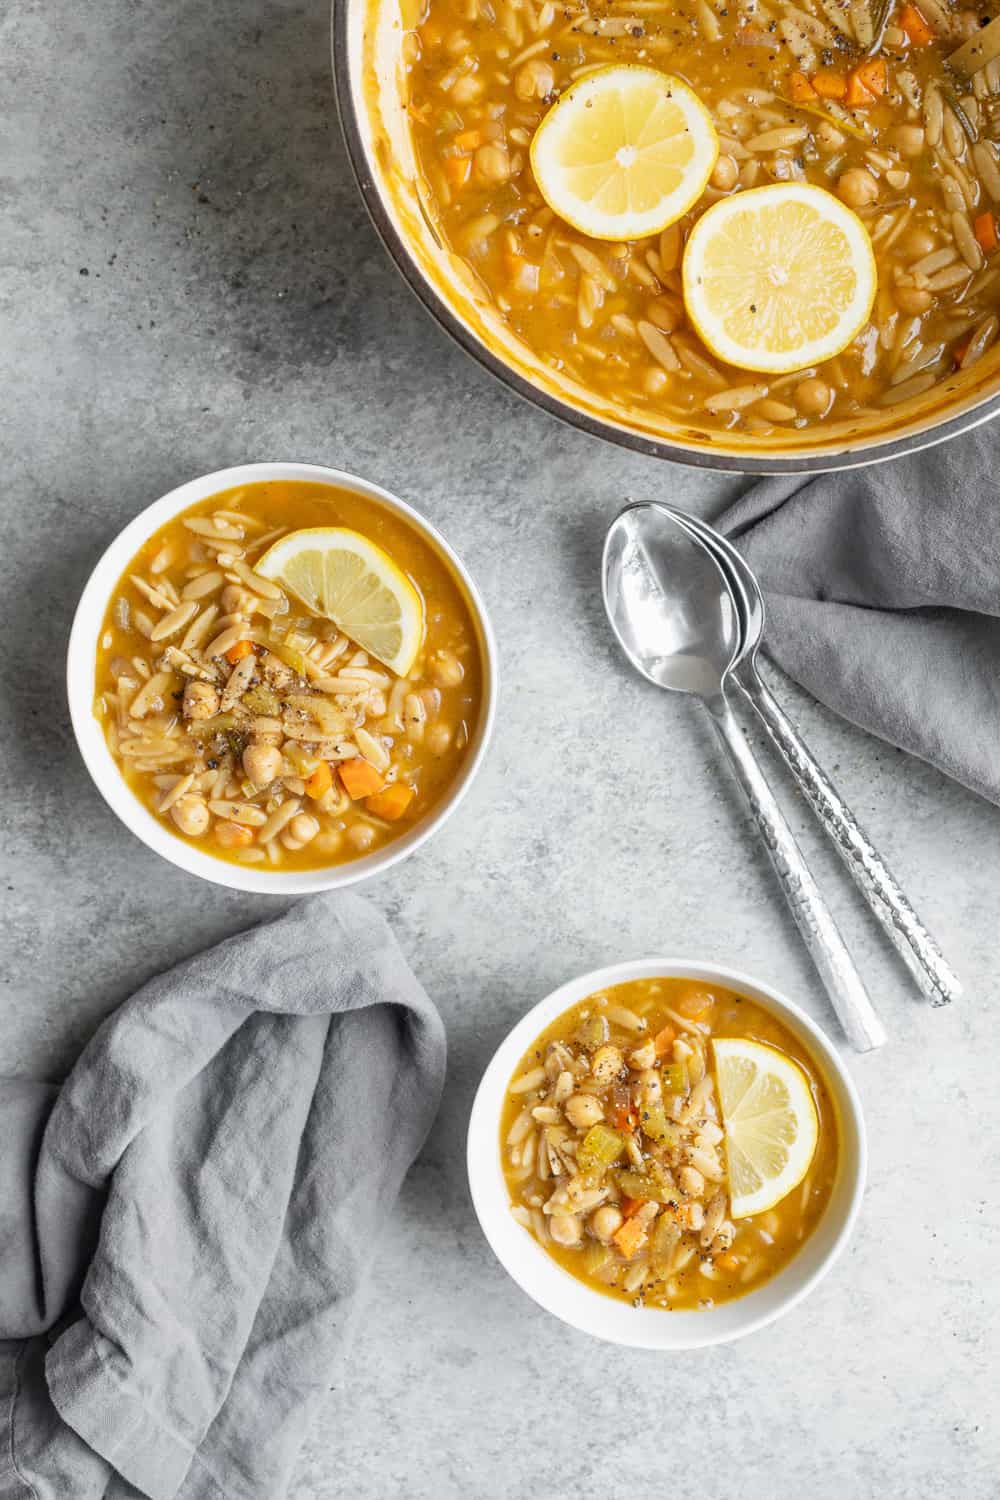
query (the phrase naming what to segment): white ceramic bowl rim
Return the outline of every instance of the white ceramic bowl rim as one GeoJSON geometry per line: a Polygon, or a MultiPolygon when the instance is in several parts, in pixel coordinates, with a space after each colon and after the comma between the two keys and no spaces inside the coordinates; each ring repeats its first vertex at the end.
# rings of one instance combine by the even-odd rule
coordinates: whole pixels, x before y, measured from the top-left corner
{"type": "Polygon", "coordinates": [[[383,488],[347,472],[324,466],[291,462],[237,465],[185,482],[137,514],[109,545],[92,572],[80,598],[70,634],[67,659],[67,689],[71,719],[78,746],[95,785],[117,816],[141,841],[175,865],[212,882],[235,889],[280,896],[344,887],[386,870],[417,849],[437,831],[460,803],[484,758],[494,727],[497,693],[497,648],[484,601],[468,570],[442,535],[416,510],[383,488]],[[242,485],[279,480],[300,480],[340,487],[374,500],[406,520],[447,561],[463,587],[477,633],[482,660],[483,691],[479,722],[455,783],[431,814],[394,842],[355,861],[314,870],[274,871],[228,863],[173,835],[132,793],[110,751],[93,709],[98,639],[108,601],[126,565],[146,540],[175,515],[216,493],[242,485]]]}
{"type": "Polygon", "coordinates": [[[547,1311],[581,1331],[613,1343],[653,1350],[691,1349],[734,1340],[765,1326],[800,1302],[828,1272],[848,1240],[859,1212],[867,1170],[867,1144],[859,1097],[844,1064],[830,1040],[801,1008],[771,985],[727,966],[665,955],[620,963],[571,979],[527,1012],[503,1041],[487,1067],[475,1097],[468,1131],[467,1160],[471,1194],[481,1227],[497,1258],[522,1289],[547,1311]],[[559,1014],[593,993],[628,980],[669,976],[722,984],[761,1003],[799,1036],[816,1060],[837,1111],[841,1137],[838,1175],[823,1219],[795,1257],[770,1281],[743,1297],[707,1310],[669,1312],[652,1308],[637,1308],[592,1290],[565,1271],[513,1218],[499,1154],[499,1121],[507,1083],[529,1045],[559,1014]]]}

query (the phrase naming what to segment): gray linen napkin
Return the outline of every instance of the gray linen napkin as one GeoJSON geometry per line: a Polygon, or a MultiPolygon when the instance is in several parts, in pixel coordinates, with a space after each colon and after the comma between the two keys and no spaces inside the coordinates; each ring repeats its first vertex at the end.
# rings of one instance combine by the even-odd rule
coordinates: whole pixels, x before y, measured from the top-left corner
{"type": "Polygon", "coordinates": [[[276,920],[219,945],[147,984],[103,1024],[62,1088],[0,1079],[0,1340],[0,1368],[0,1497],[4,1500],[84,1500],[143,1496],[163,1500],[280,1500],[313,1407],[325,1389],[385,1217],[434,1117],[443,1081],[445,1046],[441,1023],[379,914],[356,896],[341,894],[300,903],[276,920]]]}
{"type": "Polygon", "coordinates": [[[767,598],[767,653],[809,692],[853,723],[926,760],[985,797],[1000,803],[1000,491],[997,484],[998,442],[996,429],[988,425],[965,437],[895,463],[810,479],[770,480],[754,486],[715,523],[735,541],[760,580],[767,598]]]}

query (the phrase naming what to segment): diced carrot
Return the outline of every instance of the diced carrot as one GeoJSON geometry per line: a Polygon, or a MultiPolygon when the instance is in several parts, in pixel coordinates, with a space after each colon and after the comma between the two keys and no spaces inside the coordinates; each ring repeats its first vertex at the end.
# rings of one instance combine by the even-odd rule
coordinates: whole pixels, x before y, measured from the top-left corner
{"type": "Polygon", "coordinates": [[[613,1110],[612,1123],[615,1129],[621,1131],[633,1131],[638,1121],[638,1112],[626,1104],[617,1104],[613,1110]]]}
{"type": "Polygon", "coordinates": [[[905,4],[898,17],[899,24],[906,34],[911,44],[915,47],[924,47],[932,44],[936,39],[935,33],[917,7],[910,4],[905,4]]]}
{"type": "Polygon", "coordinates": [[[464,152],[471,152],[478,148],[483,142],[483,136],[481,131],[477,129],[468,129],[460,132],[453,137],[453,144],[464,152]]]}
{"type": "Polygon", "coordinates": [[[654,1039],[654,1046],[657,1057],[662,1057],[670,1051],[677,1036],[676,1028],[668,1022],[656,1035],[654,1039]]]}
{"type": "Polygon", "coordinates": [[[639,1198],[632,1198],[627,1195],[623,1195],[618,1205],[621,1213],[626,1220],[630,1218],[642,1207],[650,1200],[639,1198]]]}
{"type": "Polygon", "coordinates": [[[366,808],[374,815],[388,821],[396,821],[403,817],[415,795],[414,788],[402,782],[395,782],[380,792],[366,799],[366,808]]]}
{"type": "Polygon", "coordinates": [[[354,800],[370,797],[382,791],[386,784],[385,779],[371,764],[360,757],[341,762],[338,769],[341,781],[349,796],[354,800]]]}
{"type": "Polygon", "coordinates": [[[816,90],[805,74],[794,70],[789,77],[789,96],[794,102],[801,103],[812,101],[818,97],[816,90]]]}
{"type": "Polygon", "coordinates": [[[716,1266],[725,1271],[729,1272],[733,1272],[739,1269],[741,1262],[740,1257],[731,1252],[726,1252],[716,1258],[715,1262],[716,1266]]]}
{"type": "Polygon", "coordinates": [[[848,91],[848,79],[844,74],[833,69],[824,69],[812,76],[811,85],[816,95],[823,98],[838,100],[844,99],[848,91]]]}
{"type": "Polygon", "coordinates": [[[250,640],[242,639],[238,641],[224,653],[227,660],[233,665],[253,652],[253,644],[250,640]]]}
{"type": "Polygon", "coordinates": [[[625,1220],[612,1237],[614,1242],[622,1255],[627,1259],[631,1259],[637,1252],[646,1239],[647,1233],[644,1223],[633,1217],[625,1220]]]}
{"type": "Polygon", "coordinates": [[[887,65],[883,58],[871,58],[862,63],[855,71],[855,75],[866,89],[878,98],[886,92],[888,81],[887,65]]]}
{"type": "Polygon", "coordinates": [[[992,211],[987,210],[975,218],[974,225],[974,230],[976,238],[981,248],[987,255],[998,249],[998,228],[996,218],[992,211]]]}
{"type": "Polygon", "coordinates": [[[847,107],[851,109],[862,109],[871,106],[875,101],[875,96],[866,86],[857,72],[849,75],[847,82],[847,89],[844,101],[847,107]]]}
{"type": "Polygon", "coordinates": [[[329,763],[322,760],[305,782],[305,792],[310,798],[317,799],[322,798],[332,785],[332,773],[329,763]]]}
{"type": "Polygon", "coordinates": [[[471,174],[472,162],[469,156],[451,156],[445,158],[443,164],[444,172],[450,186],[454,188],[462,188],[467,182],[471,174]]]}

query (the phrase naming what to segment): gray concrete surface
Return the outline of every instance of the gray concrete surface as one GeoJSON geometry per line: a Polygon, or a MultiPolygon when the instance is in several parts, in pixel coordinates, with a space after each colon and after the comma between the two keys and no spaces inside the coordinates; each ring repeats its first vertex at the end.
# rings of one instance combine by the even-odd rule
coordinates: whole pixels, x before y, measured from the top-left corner
{"type": "Polygon", "coordinates": [[[740,964],[786,987],[821,1019],[826,1005],[704,726],[684,702],[662,700],[622,673],[601,620],[596,571],[602,528],[623,497],[668,490],[707,513],[731,486],[605,447],[521,405],[447,343],[397,279],[366,222],[338,138],[327,68],[325,0],[107,0],[85,9],[61,0],[8,0],[0,12],[0,331],[2,484],[4,871],[0,1067],[57,1078],[100,1018],[148,974],[263,913],[266,902],[204,886],[160,862],[118,825],[87,780],[69,731],[61,677],[68,622],[89,566],[127,517],[183,478],[247,458],[300,458],[352,468],[406,495],[444,529],[480,578],[502,642],[504,687],[499,731],[489,765],[463,810],[428,848],[372,887],[447,1020],[452,1051],[445,1105],[376,1260],[364,1325],[317,1421],[291,1490],[295,1500],[522,1500],[665,1493],[725,1500],[992,1500],[999,1486],[998,1341],[997,902],[1000,814],[920,764],[850,729],[785,685],[782,693],[967,980],[967,998],[947,1014],[920,1005],[875,927],[791,797],[786,798],[893,1034],[884,1053],[853,1063],[872,1133],[872,1177],[859,1233],[837,1271],[798,1312],[739,1346],[671,1359],[607,1349],[550,1321],[503,1275],[475,1226],[464,1179],[463,1132],[477,1077],[503,1032],[527,1006],[568,975],[616,958],[667,949],[740,964]]]}

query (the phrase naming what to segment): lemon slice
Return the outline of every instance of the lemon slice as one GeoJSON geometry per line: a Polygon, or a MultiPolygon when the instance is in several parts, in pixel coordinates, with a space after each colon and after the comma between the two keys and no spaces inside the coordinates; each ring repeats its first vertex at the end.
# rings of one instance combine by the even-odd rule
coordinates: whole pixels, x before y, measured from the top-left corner
{"type": "Polygon", "coordinates": [[[701,195],[714,168],[719,152],[718,138],[708,110],[682,80],[638,64],[601,68],[570,87],[543,119],[535,133],[530,150],[531,165],[539,190],[553,211],[583,233],[597,239],[624,241],[656,234],[683,215],[701,195]]]}
{"type": "Polygon", "coordinates": [[[276,541],[255,566],[256,573],[288,589],[314,614],[331,620],[352,640],[400,676],[408,675],[423,639],[424,614],[422,600],[414,586],[384,550],[359,533],[348,529],[326,527],[298,530],[276,541]]]}
{"type": "Polygon", "coordinates": [[[712,205],[695,224],[687,240],[682,269],[685,309],[703,341],[723,361],[750,370],[775,373],[796,370],[835,356],[853,339],[868,319],[878,285],[872,243],[863,222],[827,190],[803,183],[785,183],[739,192],[712,205]]]}
{"type": "Polygon", "coordinates": [[[732,1217],[741,1218],[765,1212],[779,1202],[803,1180],[812,1160],[818,1140],[818,1118],[807,1078],[796,1062],[770,1046],[748,1039],[720,1038],[712,1041],[718,1090],[724,1124],[732,1217]]]}

